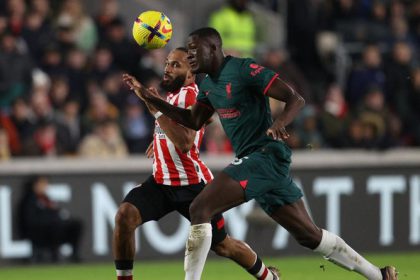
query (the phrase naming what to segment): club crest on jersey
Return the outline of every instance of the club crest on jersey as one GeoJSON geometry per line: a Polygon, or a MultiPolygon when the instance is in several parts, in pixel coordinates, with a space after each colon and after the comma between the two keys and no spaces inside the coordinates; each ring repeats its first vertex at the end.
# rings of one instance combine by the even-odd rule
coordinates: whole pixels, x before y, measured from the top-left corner
{"type": "Polygon", "coordinates": [[[232,91],[231,86],[233,85],[229,82],[226,86],[226,88],[227,98],[230,99],[232,98],[232,91]]]}
{"type": "Polygon", "coordinates": [[[251,77],[252,76],[255,76],[261,73],[264,68],[264,67],[254,63],[253,63],[248,66],[251,67],[249,68],[254,69],[254,70],[250,72],[251,77]]]}

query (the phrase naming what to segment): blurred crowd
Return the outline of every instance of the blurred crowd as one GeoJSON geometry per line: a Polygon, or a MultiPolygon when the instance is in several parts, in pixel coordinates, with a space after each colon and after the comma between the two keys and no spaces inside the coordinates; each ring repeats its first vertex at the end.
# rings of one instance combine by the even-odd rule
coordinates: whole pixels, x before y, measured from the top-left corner
{"type": "MultiPolygon", "coordinates": [[[[130,72],[147,86],[158,88],[168,48],[151,51],[146,51],[137,46],[131,38],[130,24],[120,14],[117,0],[101,0],[98,11],[88,14],[82,0],[4,0],[0,5],[0,159],[21,156],[82,156],[121,157],[144,152],[152,139],[154,120],[142,103],[121,84],[121,73],[130,72]]],[[[280,76],[294,86],[305,98],[308,104],[290,128],[291,136],[289,143],[293,148],[355,148],[382,149],[405,146],[420,146],[420,69],[418,64],[420,39],[420,1],[374,0],[305,0],[287,1],[287,46],[267,46],[257,38],[260,30],[246,0],[228,0],[225,6],[210,15],[208,24],[217,26],[225,18],[248,24],[240,26],[241,36],[228,40],[234,32],[220,30],[225,42],[233,44],[227,46],[227,52],[239,55],[254,54],[258,62],[279,72],[280,76]],[[237,44],[237,38],[246,43],[245,47],[237,44]]],[[[216,118],[214,123],[209,125],[202,149],[210,154],[231,153],[232,149],[216,118]]],[[[274,118],[282,111],[283,103],[271,101],[274,118]]],[[[279,9],[276,1],[255,1],[269,3],[270,8],[279,9]]],[[[222,24],[219,29],[233,27],[238,30],[237,24],[222,24]]]]}

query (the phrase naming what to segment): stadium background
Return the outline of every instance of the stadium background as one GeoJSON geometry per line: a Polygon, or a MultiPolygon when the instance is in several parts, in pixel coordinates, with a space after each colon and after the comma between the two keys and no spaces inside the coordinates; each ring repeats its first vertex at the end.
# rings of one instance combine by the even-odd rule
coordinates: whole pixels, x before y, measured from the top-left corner
{"type": "MultiPolygon", "coordinates": [[[[151,138],[153,122],[141,103],[119,83],[121,72],[131,72],[147,85],[158,85],[167,51],[182,44],[189,32],[208,23],[210,17],[224,5],[226,1],[134,1],[99,0],[91,1],[65,0],[8,0],[0,2],[0,108],[0,266],[14,265],[31,255],[30,242],[20,239],[16,226],[16,205],[25,179],[31,174],[49,174],[52,182],[50,194],[75,215],[83,218],[85,226],[82,256],[85,262],[111,261],[109,242],[115,209],[124,192],[150,173],[151,162],[143,158],[143,153],[151,138]],[[130,34],[132,21],[142,10],[162,10],[172,21],[174,28],[173,39],[165,49],[148,52],[135,47],[130,34]]],[[[292,136],[288,144],[295,149],[293,172],[308,197],[308,207],[319,225],[341,234],[357,249],[366,252],[418,251],[420,242],[420,112],[420,69],[418,64],[420,32],[420,1],[329,0],[271,1],[248,1],[258,31],[253,52],[258,62],[276,70],[302,93],[308,104],[290,129],[292,136]]],[[[246,240],[264,255],[276,257],[308,254],[260,214],[258,207],[248,204],[227,214],[228,228],[234,236],[246,240]]],[[[154,224],[139,233],[139,259],[180,259],[182,255],[186,224],[173,215],[161,221],[158,227],[154,224]]],[[[217,121],[208,127],[202,151],[215,173],[234,157],[217,121]]],[[[274,117],[281,110],[282,104],[271,102],[274,117]]]]}

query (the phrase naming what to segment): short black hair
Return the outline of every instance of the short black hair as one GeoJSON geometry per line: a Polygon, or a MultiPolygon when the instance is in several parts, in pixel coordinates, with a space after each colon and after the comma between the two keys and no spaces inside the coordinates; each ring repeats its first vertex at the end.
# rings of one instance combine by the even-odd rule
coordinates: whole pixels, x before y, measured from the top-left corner
{"type": "Polygon", "coordinates": [[[189,36],[197,36],[200,38],[211,38],[216,40],[216,42],[220,44],[221,47],[222,45],[222,39],[220,33],[215,29],[211,27],[205,27],[198,29],[190,33],[189,36]]]}
{"type": "Polygon", "coordinates": [[[183,47],[178,47],[173,50],[181,51],[187,53],[188,53],[188,52],[187,48],[183,47]]]}

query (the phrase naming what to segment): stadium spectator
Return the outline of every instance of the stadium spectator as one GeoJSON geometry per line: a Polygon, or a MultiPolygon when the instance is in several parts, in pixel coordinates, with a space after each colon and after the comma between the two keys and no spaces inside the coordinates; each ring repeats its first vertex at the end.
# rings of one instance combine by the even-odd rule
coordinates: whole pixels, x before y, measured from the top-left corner
{"type": "Polygon", "coordinates": [[[405,42],[401,41],[394,44],[391,55],[390,59],[387,60],[386,71],[386,90],[389,94],[389,98],[390,104],[395,103],[395,99],[400,93],[405,91],[409,91],[410,87],[410,81],[411,71],[415,61],[412,50],[409,45],[405,42]]]}
{"type": "Polygon", "coordinates": [[[321,132],[325,140],[327,147],[335,148],[339,148],[343,147],[344,143],[344,138],[345,132],[349,124],[351,117],[349,112],[349,108],[344,96],[343,90],[339,85],[335,84],[331,84],[328,89],[326,95],[322,108],[320,115],[320,126],[321,132]]]}
{"type": "Polygon", "coordinates": [[[93,51],[97,42],[98,38],[95,24],[91,17],[85,13],[84,9],[83,4],[80,0],[65,0],[62,4],[60,13],[57,20],[62,23],[68,28],[69,28],[72,36],[73,36],[76,47],[80,49],[86,53],[89,53],[93,51]]]}
{"type": "Polygon", "coordinates": [[[32,80],[32,71],[33,67],[32,60],[30,56],[19,51],[17,45],[17,38],[11,33],[6,33],[1,37],[0,56],[0,109],[8,110],[14,99],[20,96],[24,96],[30,87],[32,80]]]}
{"type": "Polygon", "coordinates": [[[14,36],[19,36],[21,33],[23,29],[25,18],[25,14],[27,10],[26,3],[24,0],[7,0],[7,4],[8,22],[8,26],[10,30],[14,36]]]}
{"type": "Polygon", "coordinates": [[[22,141],[31,137],[36,127],[34,120],[32,117],[32,113],[28,103],[24,98],[18,98],[13,102],[10,114],[10,118],[17,130],[18,138],[22,141]]]}
{"type": "Polygon", "coordinates": [[[68,99],[72,98],[77,98],[70,95],[70,90],[69,85],[65,76],[53,76],[52,78],[50,91],[49,94],[51,104],[55,111],[56,110],[61,110],[68,99]]]}
{"type": "Polygon", "coordinates": [[[313,106],[307,105],[302,111],[298,118],[295,120],[294,127],[297,133],[300,140],[300,148],[314,148],[318,149],[324,146],[324,140],[319,128],[319,122],[317,109],[313,106]]]}
{"type": "MultiPolygon", "coordinates": [[[[117,121],[120,116],[120,113],[117,107],[110,103],[107,96],[98,88],[89,93],[89,105],[86,109],[84,114],[82,117],[82,128],[83,134],[89,133],[96,124],[101,122],[105,120],[112,120],[117,121]]],[[[96,87],[93,84],[92,87],[96,87]]]]}
{"type": "Polygon", "coordinates": [[[127,95],[128,90],[124,87],[121,81],[122,72],[118,71],[115,71],[110,73],[102,79],[100,85],[108,99],[119,111],[122,111],[124,106],[125,106],[128,94],[127,95]]]}
{"type": "Polygon", "coordinates": [[[88,73],[89,73],[87,68],[88,58],[85,53],[81,50],[77,48],[71,48],[68,52],[65,58],[65,73],[70,89],[70,93],[73,98],[80,100],[83,106],[85,105],[86,101],[86,89],[88,81],[88,73]]]}
{"type": "Polygon", "coordinates": [[[151,131],[152,124],[150,120],[147,116],[143,106],[133,95],[128,97],[125,106],[122,111],[123,113],[121,120],[122,133],[130,153],[137,154],[144,153],[152,139],[150,131],[151,131]]]}
{"type": "Polygon", "coordinates": [[[92,132],[88,134],[83,138],[78,150],[78,154],[83,157],[98,158],[123,158],[128,156],[128,150],[126,145],[120,132],[120,129],[115,121],[105,119],[99,122],[95,123],[94,127],[92,132]]]}
{"type": "Polygon", "coordinates": [[[49,180],[46,176],[38,175],[29,178],[24,186],[25,190],[18,204],[18,222],[20,237],[25,238],[30,240],[32,244],[32,253],[31,262],[58,262],[61,258],[59,247],[63,244],[70,244],[72,248],[72,252],[69,260],[73,262],[80,262],[79,247],[82,231],[82,224],[79,219],[71,217],[71,214],[48,196],[48,190],[49,180]]]}
{"type": "Polygon", "coordinates": [[[105,78],[107,76],[116,71],[117,71],[117,69],[113,63],[114,58],[112,53],[111,51],[107,46],[103,45],[99,45],[96,50],[96,51],[93,56],[93,64],[91,70],[90,68],[91,78],[94,80],[98,83],[101,83],[105,78]]]}
{"type": "Polygon", "coordinates": [[[362,101],[364,97],[367,93],[368,89],[373,86],[377,86],[383,90],[385,89],[385,75],[382,63],[382,56],[379,49],[377,45],[366,45],[363,50],[363,55],[361,63],[354,66],[349,76],[346,98],[351,107],[356,106],[362,101]]]}
{"type": "Polygon", "coordinates": [[[382,149],[387,148],[388,142],[387,136],[388,130],[388,121],[390,117],[390,113],[386,106],[384,93],[379,87],[374,87],[369,89],[366,95],[356,111],[356,118],[360,120],[363,126],[364,138],[364,144],[363,148],[374,149],[382,149]]]}
{"type": "Polygon", "coordinates": [[[66,101],[63,105],[62,109],[57,113],[56,120],[58,125],[63,131],[67,136],[65,140],[66,145],[63,153],[67,155],[76,155],[78,147],[82,137],[81,125],[80,114],[79,115],[80,106],[79,101],[70,99],[66,101]]]}
{"type": "Polygon", "coordinates": [[[144,51],[140,48],[136,44],[133,39],[129,39],[127,35],[127,31],[125,27],[124,22],[120,19],[116,18],[109,22],[107,26],[106,35],[104,42],[108,45],[114,58],[114,60],[116,67],[122,70],[132,73],[136,70],[141,56],[144,51]]]}
{"type": "Polygon", "coordinates": [[[408,90],[402,90],[396,93],[394,97],[394,104],[397,114],[401,117],[403,125],[403,131],[404,139],[407,145],[420,146],[420,114],[419,110],[420,106],[420,68],[416,67],[412,72],[411,77],[410,86],[408,90]]]}
{"type": "Polygon", "coordinates": [[[122,20],[119,14],[119,4],[117,0],[100,0],[99,12],[95,17],[95,21],[96,27],[98,32],[99,42],[102,42],[106,40],[109,25],[115,20],[119,20],[120,21],[122,20]]]}
{"type": "Polygon", "coordinates": [[[26,43],[29,52],[38,65],[42,57],[43,51],[49,43],[53,37],[53,31],[51,25],[48,25],[46,21],[45,16],[40,13],[35,12],[31,11],[26,17],[24,26],[22,32],[22,37],[26,43]]]}
{"type": "Polygon", "coordinates": [[[257,43],[257,25],[253,16],[248,9],[248,0],[227,0],[227,4],[219,10],[212,13],[209,20],[209,26],[216,28],[220,32],[224,42],[225,51],[229,54],[233,54],[244,57],[253,56],[257,43]]]}

